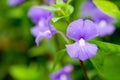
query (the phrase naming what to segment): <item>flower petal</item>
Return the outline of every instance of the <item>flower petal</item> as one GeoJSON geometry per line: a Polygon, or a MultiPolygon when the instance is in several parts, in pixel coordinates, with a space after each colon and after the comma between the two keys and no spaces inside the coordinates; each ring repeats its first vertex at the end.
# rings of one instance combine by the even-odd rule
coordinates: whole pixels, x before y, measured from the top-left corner
{"type": "Polygon", "coordinates": [[[52,33],[48,30],[44,32],[39,32],[39,34],[37,36],[35,41],[38,46],[40,41],[42,38],[50,39],[52,37],[52,33]]]}
{"type": "Polygon", "coordinates": [[[80,16],[81,18],[85,18],[89,16],[91,16],[93,9],[97,8],[96,7],[93,3],[92,1],[88,0],[86,2],[82,4],[81,8],[81,12],[80,16]]]}
{"type": "Polygon", "coordinates": [[[28,17],[32,20],[32,22],[36,24],[42,19],[45,19],[48,23],[52,17],[52,12],[48,10],[40,8],[36,6],[32,6],[29,11],[28,13],[28,17]]]}
{"type": "Polygon", "coordinates": [[[52,34],[56,34],[56,30],[51,24],[50,26],[50,30],[52,34]]]}
{"type": "Polygon", "coordinates": [[[53,73],[49,76],[50,78],[50,80],[71,80],[71,79],[70,75],[64,72],[60,71],[58,72],[53,73]]]}
{"type": "Polygon", "coordinates": [[[32,35],[36,37],[38,35],[40,34],[38,33],[42,33],[43,31],[43,33],[47,30],[49,30],[49,27],[45,27],[37,25],[33,27],[32,26],[31,31],[32,35]]]}
{"type": "Polygon", "coordinates": [[[31,30],[32,35],[36,37],[39,33],[40,30],[38,26],[34,26],[36,27],[32,27],[31,30]]]}
{"type": "Polygon", "coordinates": [[[82,45],[80,44],[81,40],[74,43],[75,44],[66,45],[66,47],[67,51],[71,58],[77,58],[81,60],[85,60],[94,56],[95,56],[98,49],[96,45],[94,44],[92,44],[85,42],[85,45],[82,45]]]}
{"type": "Polygon", "coordinates": [[[50,76],[50,80],[71,80],[70,73],[73,68],[71,65],[68,65],[66,66],[60,70],[51,74],[50,74],[49,78],[50,76]],[[67,71],[65,69],[66,67],[67,71]]]}
{"type": "Polygon", "coordinates": [[[76,20],[69,24],[68,28],[67,29],[67,33],[66,33],[68,37],[72,39],[73,40],[77,41],[78,40],[82,37],[83,33],[82,34],[83,30],[82,32],[83,24],[83,20],[81,19],[77,19],[79,20],[76,20]]]}
{"type": "Polygon", "coordinates": [[[99,22],[104,20],[108,23],[111,23],[116,21],[116,19],[109,16],[104,13],[97,8],[95,9],[94,9],[91,16],[92,16],[92,18],[94,21],[99,23],[99,22]],[[98,15],[99,15],[99,16],[98,17],[98,15]]]}
{"type": "Polygon", "coordinates": [[[82,21],[84,20],[81,19],[79,19],[75,21],[70,24],[67,29],[67,36],[72,39],[76,41],[80,40],[82,38],[86,40],[93,38],[97,35],[96,24],[89,20],[82,21]]]}
{"type": "Polygon", "coordinates": [[[51,4],[53,4],[57,1],[55,0],[45,0],[46,3],[51,4]]]}
{"type": "Polygon", "coordinates": [[[83,30],[84,36],[82,37],[86,40],[92,39],[93,38],[97,36],[98,34],[97,33],[96,24],[89,20],[85,20],[84,22],[84,26],[83,30]]]}
{"type": "Polygon", "coordinates": [[[11,6],[17,6],[15,5],[20,4],[24,2],[24,0],[7,0],[8,4],[11,6]]]}
{"type": "Polygon", "coordinates": [[[32,35],[36,37],[36,40],[35,41],[38,46],[40,41],[42,38],[50,39],[52,35],[56,33],[56,30],[52,25],[44,23],[44,21],[40,21],[39,24],[31,28],[31,33],[34,34],[32,35]]]}

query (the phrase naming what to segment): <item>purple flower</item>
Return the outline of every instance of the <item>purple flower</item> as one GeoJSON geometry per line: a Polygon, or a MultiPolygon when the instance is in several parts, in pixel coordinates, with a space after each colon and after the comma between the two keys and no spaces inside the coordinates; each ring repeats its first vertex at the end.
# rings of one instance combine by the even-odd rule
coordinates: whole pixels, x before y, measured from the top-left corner
{"type": "Polygon", "coordinates": [[[55,28],[51,25],[43,24],[45,23],[40,22],[40,23],[32,28],[31,27],[31,32],[36,38],[35,42],[36,42],[37,45],[39,45],[40,40],[43,38],[49,39],[53,36],[52,35],[56,33],[56,32],[55,28]]]}
{"type": "Polygon", "coordinates": [[[52,12],[51,12],[48,10],[42,9],[35,6],[33,6],[28,13],[28,15],[32,21],[33,22],[37,25],[35,26],[32,28],[31,27],[31,32],[36,38],[35,42],[36,42],[37,45],[39,45],[39,41],[43,38],[49,39],[53,36],[52,35],[56,33],[56,31],[54,27],[50,24],[50,21],[52,17],[52,12]]]}
{"type": "Polygon", "coordinates": [[[45,0],[46,3],[51,4],[53,4],[57,1],[55,0],[45,0]]]}
{"type": "Polygon", "coordinates": [[[103,36],[112,34],[115,30],[115,27],[111,24],[116,21],[115,19],[107,15],[101,11],[96,7],[92,1],[86,1],[82,6],[82,10],[81,14],[82,18],[84,18],[88,16],[91,16],[92,20],[96,23],[97,27],[96,25],[97,31],[99,36],[103,37],[103,36]]]}
{"type": "Polygon", "coordinates": [[[24,0],[9,0],[7,1],[10,6],[17,6],[15,5],[20,4],[24,2],[24,0]]]}
{"type": "Polygon", "coordinates": [[[68,0],[62,0],[66,3],[68,0]]]}
{"type": "Polygon", "coordinates": [[[92,12],[96,7],[93,3],[93,2],[89,0],[85,2],[84,2],[81,7],[81,10],[80,17],[83,18],[90,16],[91,16],[92,12]]]}
{"type": "Polygon", "coordinates": [[[40,20],[44,20],[49,23],[52,17],[52,12],[48,10],[43,9],[36,6],[32,6],[29,11],[28,13],[28,17],[32,20],[33,23],[37,24],[40,20]]]}
{"type": "Polygon", "coordinates": [[[70,57],[75,58],[77,58],[81,60],[85,60],[94,56],[95,56],[98,49],[96,45],[95,44],[91,44],[87,42],[86,41],[95,37],[96,36],[97,36],[96,24],[89,20],[82,21],[84,20],[81,19],[77,20],[73,22],[70,24],[69,25],[67,29],[67,36],[73,40],[77,41],[73,44],[66,45],[66,47],[67,51],[70,56],[70,57]]]}
{"type": "Polygon", "coordinates": [[[104,37],[103,36],[112,34],[115,30],[115,27],[111,24],[108,23],[104,20],[103,20],[98,23],[95,24],[97,25],[96,27],[98,34],[98,36],[104,37]]]}
{"type": "Polygon", "coordinates": [[[91,16],[93,21],[97,22],[101,22],[103,20],[107,22],[105,23],[112,23],[116,21],[115,19],[107,15],[101,11],[97,8],[95,8],[92,12],[91,16]]]}
{"type": "Polygon", "coordinates": [[[115,27],[111,24],[116,21],[115,19],[105,14],[98,9],[97,8],[93,11],[92,16],[92,18],[95,23],[96,21],[97,26],[96,26],[98,33],[99,36],[103,37],[103,36],[112,34],[115,30],[115,27]],[[98,15],[99,15],[99,16],[98,17],[98,15]]]}
{"type": "Polygon", "coordinates": [[[69,65],[65,66],[64,68],[57,72],[51,74],[50,76],[50,80],[71,80],[70,73],[73,69],[73,66],[69,65]]]}

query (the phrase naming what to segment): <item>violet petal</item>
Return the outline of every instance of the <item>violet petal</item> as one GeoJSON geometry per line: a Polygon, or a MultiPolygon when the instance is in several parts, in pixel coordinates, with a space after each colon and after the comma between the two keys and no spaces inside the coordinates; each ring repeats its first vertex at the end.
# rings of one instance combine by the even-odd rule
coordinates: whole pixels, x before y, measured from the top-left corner
{"type": "Polygon", "coordinates": [[[50,20],[52,17],[52,12],[48,10],[43,9],[36,6],[32,6],[29,11],[28,13],[28,17],[32,20],[32,22],[36,24],[42,19],[46,20],[46,22],[50,22],[50,20]]]}
{"type": "Polygon", "coordinates": [[[93,20],[93,21],[98,22],[103,21],[103,20],[107,22],[107,23],[111,23],[116,21],[116,19],[109,16],[104,13],[97,8],[95,9],[94,9],[91,16],[93,20]]]}
{"type": "Polygon", "coordinates": [[[84,41],[84,39],[80,39],[80,40],[76,42],[73,44],[66,45],[66,48],[68,53],[71,58],[77,58],[81,60],[85,60],[90,58],[96,55],[96,53],[98,49],[96,45],[95,44],[91,44],[87,42],[84,41]]]}
{"type": "Polygon", "coordinates": [[[7,1],[10,6],[17,6],[15,5],[20,4],[24,2],[24,0],[9,0],[7,1]]]}
{"type": "Polygon", "coordinates": [[[77,19],[79,20],[74,21],[68,26],[67,31],[67,36],[73,40],[77,41],[81,39],[79,38],[82,38],[86,40],[93,38],[96,36],[97,36],[96,24],[89,20],[82,21],[84,20],[80,19],[77,19]]]}

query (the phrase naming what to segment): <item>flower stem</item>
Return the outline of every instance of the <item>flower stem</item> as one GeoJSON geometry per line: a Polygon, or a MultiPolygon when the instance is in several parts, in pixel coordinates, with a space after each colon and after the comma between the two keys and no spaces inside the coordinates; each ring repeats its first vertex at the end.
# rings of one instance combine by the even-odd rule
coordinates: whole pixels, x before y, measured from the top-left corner
{"type": "Polygon", "coordinates": [[[84,66],[83,60],[82,62],[80,59],[80,64],[83,72],[86,80],[89,80],[86,70],[84,66]]]}
{"type": "Polygon", "coordinates": [[[70,43],[68,39],[64,34],[63,32],[59,31],[56,32],[61,35],[68,45],[70,43]]]}

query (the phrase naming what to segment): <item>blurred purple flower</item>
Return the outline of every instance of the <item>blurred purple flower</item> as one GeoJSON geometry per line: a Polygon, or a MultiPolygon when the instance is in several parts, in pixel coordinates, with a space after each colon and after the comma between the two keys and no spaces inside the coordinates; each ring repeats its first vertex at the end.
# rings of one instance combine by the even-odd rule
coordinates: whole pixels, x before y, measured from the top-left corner
{"type": "Polygon", "coordinates": [[[115,19],[105,14],[98,9],[96,8],[93,12],[91,16],[92,16],[92,19],[95,23],[96,21],[97,26],[96,26],[98,33],[99,36],[103,37],[103,36],[112,34],[115,30],[115,27],[111,24],[116,21],[115,19]],[[99,15],[99,16],[98,17],[98,15],[99,15]]]}
{"type": "Polygon", "coordinates": [[[88,0],[86,1],[82,4],[81,9],[80,17],[83,18],[90,16],[91,16],[92,12],[96,7],[91,0],[88,0]]]}
{"type": "Polygon", "coordinates": [[[55,0],[45,0],[46,3],[51,4],[53,4],[57,1],[55,0]]]}
{"type": "Polygon", "coordinates": [[[115,27],[111,24],[117,20],[107,15],[101,11],[96,7],[92,1],[93,0],[89,1],[91,0],[87,1],[82,5],[81,11],[82,9],[81,13],[81,17],[84,18],[90,16],[91,16],[92,20],[96,23],[97,27],[96,25],[97,31],[99,36],[103,37],[103,36],[112,34],[115,30],[115,27]]]}
{"type": "Polygon", "coordinates": [[[37,45],[39,45],[40,40],[43,38],[49,39],[53,36],[52,35],[56,33],[56,32],[55,28],[51,25],[48,25],[41,21],[40,23],[32,28],[31,27],[31,32],[36,38],[35,42],[36,42],[37,45]]]}
{"type": "Polygon", "coordinates": [[[97,8],[95,8],[92,12],[91,16],[93,20],[93,21],[97,22],[101,22],[103,20],[107,22],[105,23],[112,23],[116,21],[115,18],[113,18],[107,15],[101,11],[97,8]]]}
{"type": "Polygon", "coordinates": [[[28,13],[28,17],[32,20],[33,23],[37,24],[40,20],[44,20],[49,23],[52,17],[52,12],[48,10],[43,9],[36,6],[32,6],[29,11],[28,13]]]}
{"type": "Polygon", "coordinates": [[[54,27],[50,24],[50,21],[52,17],[52,12],[48,10],[42,9],[35,6],[33,6],[28,13],[28,15],[32,21],[33,22],[37,25],[35,26],[31,29],[31,33],[36,37],[36,40],[35,41],[37,45],[39,45],[39,41],[43,38],[49,39],[53,36],[52,35],[56,33],[56,31],[54,27]]]}
{"type": "Polygon", "coordinates": [[[24,0],[7,0],[8,4],[11,6],[17,6],[15,5],[20,4],[24,2],[24,0]]]}
{"type": "Polygon", "coordinates": [[[96,23],[97,26],[96,27],[98,34],[98,36],[102,36],[101,37],[112,34],[115,30],[115,27],[111,24],[108,23],[104,20],[103,20],[98,23],[96,23]]]}
{"type": "Polygon", "coordinates": [[[85,60],[94,56],[95,56],[98,49],[96,45],[95,44],[91,44],[85,41],[91,39],[98,35],[97,32],[96,28],[96,24],[89,20],[82,21],[84,20],[80,19],[78,20],[77,20],[73,22],[70,24],[69,25],[67,29],[67,36],[73,40],[77,41],[73,44],[66,45],[66,47],[67,51],[70,56],[70,57],[75,58],[77,58],[81,60],[85,60]]]}
{"type": "Polygon", "coordinates": [[[73,66],[72,65],[68,65],[64,67],[64,68],[57,72],[51,74],[50,76],[50,80],[71,80],[70,73],[73,69],[73,66]]]}
{"type": "Polygon", "coordinates": [[[68,0],[62,0],[66,3],[68,0]]]}

